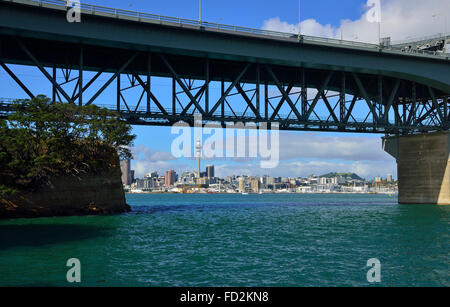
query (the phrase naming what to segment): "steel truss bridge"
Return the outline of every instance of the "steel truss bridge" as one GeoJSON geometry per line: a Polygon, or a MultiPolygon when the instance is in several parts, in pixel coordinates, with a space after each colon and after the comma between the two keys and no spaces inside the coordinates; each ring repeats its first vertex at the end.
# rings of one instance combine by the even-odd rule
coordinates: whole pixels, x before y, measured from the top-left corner
{"type": "MultiPolygon", "coordinates": [[[[450,61],[447,55],[434,52],[388,49],[375,45],[325,39],[252,29],[228,26],[87,5],[82,5],[82,23],[67,23],[65,1],[0,0],[0,67],[4,72],[0,78],[11,78],[30,99],[41,93],[33,92],[27,84],[27,80],[14,71],[18,65],[34,66],[51,87],[52,100],[81,105],[97,104],[119,112],[122,118],[134,125],[148,125],[169,126],[181,120],[192,125],[199,114],[204,122],[216,122],[223,126],[229,123],[276,123],[280,130],[324,131],[403,134],[448,130],[450,126],[450,61]],[[115,99],[105,103],[101,95],[110,87],[115,87],[115,99]],[[169,86],[162,90],[155,84],[155,80],[165,80],[169,86]],[[140,94],[126,95],[131,90],[140,94]]],[[[0,116],[7,117],[14,99],[2,98],[0,102],[0,116]]]]}

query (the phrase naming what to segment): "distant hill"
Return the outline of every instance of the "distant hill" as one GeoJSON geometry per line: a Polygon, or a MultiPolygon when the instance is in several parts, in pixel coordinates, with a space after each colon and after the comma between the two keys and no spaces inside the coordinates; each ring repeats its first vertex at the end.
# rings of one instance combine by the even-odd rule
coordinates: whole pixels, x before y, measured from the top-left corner
{"type": "Polygon", "coordinates": [[[319,177],[324,177],[329,178],[338,177],[340,176],[345,178],[350,177],[352,179],[361,180],[365,180],[357,175],[358,174],[352,173],[338,173],[333,172],[326,174],[319,177]]]}

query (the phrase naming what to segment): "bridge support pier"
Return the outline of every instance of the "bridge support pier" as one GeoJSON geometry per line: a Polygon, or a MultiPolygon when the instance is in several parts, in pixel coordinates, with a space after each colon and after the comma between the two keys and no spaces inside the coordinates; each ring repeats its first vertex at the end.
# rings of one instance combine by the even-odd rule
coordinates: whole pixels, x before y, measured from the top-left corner
{"type": "Polygon", "coordinates": [[[426,134],[388,137],[383,138],[383,149],[397,159],[397,163],[399,186],[399,204],[427,204],[450,205],[450,131],[426,134]]]}

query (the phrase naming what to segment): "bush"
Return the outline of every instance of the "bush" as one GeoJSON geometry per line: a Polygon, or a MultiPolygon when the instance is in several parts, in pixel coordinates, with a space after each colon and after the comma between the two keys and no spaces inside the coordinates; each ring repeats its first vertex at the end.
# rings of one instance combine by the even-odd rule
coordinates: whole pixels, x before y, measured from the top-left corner
{"type": "Polygon", "coordinates": [[[84,173],[98,173],[108,168],[117,166],[117,153],[121,159],[131,158],[130,148],[135,137],[131,132],[131,126],[120,119],[118,113],[92,105],[80,107],[73,104],[52,102],[46,96],[38,96],[34,99],[18,100],[13,105],[14,113],[6,120],[0,120],[0,195],[11,194],[18,190],[28,190],[38,188],[49,182],[50,178],[56,175],[68,175],[79,176],[84,173]]]}

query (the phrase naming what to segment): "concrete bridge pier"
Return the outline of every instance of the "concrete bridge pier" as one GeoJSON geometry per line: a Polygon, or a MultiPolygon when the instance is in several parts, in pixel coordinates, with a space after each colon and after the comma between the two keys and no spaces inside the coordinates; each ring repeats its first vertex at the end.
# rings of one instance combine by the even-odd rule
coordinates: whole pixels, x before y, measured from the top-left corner
{"type": "Polygon", "coordinates": [[[397,160],[397,164],[399,185],[399,204],[427,204],[450,205],[450,131],[436,133],[402,136],[383,137],[383,149],[397,160]]]}

